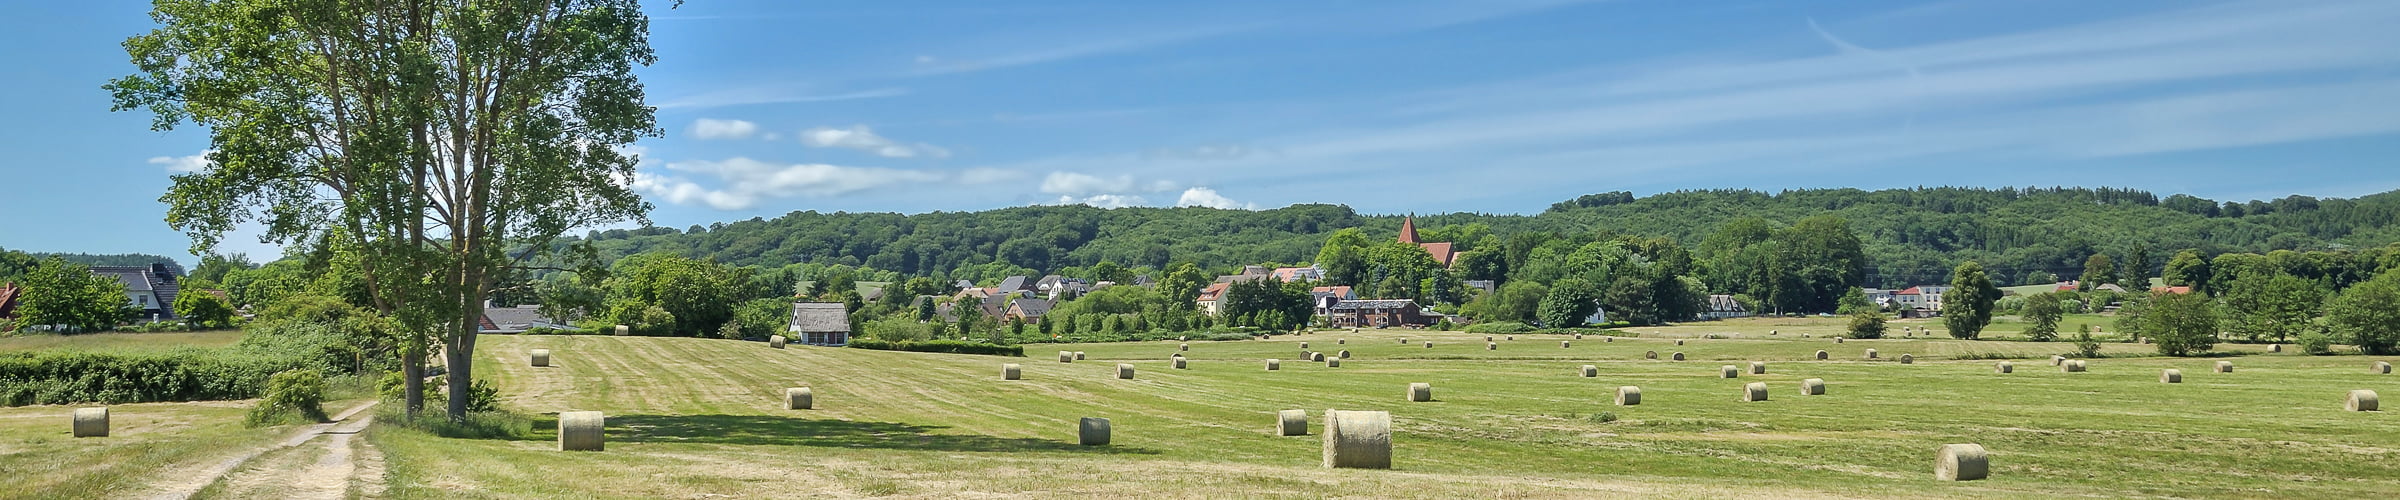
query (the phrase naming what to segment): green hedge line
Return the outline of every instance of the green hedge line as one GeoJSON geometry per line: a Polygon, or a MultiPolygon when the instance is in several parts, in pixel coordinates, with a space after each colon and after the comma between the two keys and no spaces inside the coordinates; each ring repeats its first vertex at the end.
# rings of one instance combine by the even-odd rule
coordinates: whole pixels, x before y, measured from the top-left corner
{"type": "Polygon", "coordinates": [[[82,403],[118,403],[247,399],[259,396],[268,377],[283,371],[311,367],[309,361],[295,357],[254,355],[225,350],[186,349],[161,353],[122,354],[75,351],[49,351],[0,353],[0,406],[82,403]]]}
{"type": "Polygon", "coordinates": [[[893,342],[874,339],[852,339],[846,347],[863,349],[990,355],[1010,356],[1023,357],[1023,346],[1007,346],[985,343],[950,340],[911,341],[893,342]]]}

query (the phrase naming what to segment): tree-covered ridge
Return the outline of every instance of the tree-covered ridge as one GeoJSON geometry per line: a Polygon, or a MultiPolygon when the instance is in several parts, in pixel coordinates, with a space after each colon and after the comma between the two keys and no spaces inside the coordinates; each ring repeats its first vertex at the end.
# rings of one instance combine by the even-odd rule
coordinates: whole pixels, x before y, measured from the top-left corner
{"type": "MultiPolygon", "coordinates": [[[[1892,287],[1945,282],[1959,261],[1982,262],[1995,282],[2014,285],[2036,278],[2077,276],[2092,253],[2135,254],[2154,272],[2175,251],[2192,248],[2206,254],[2371,247],[2400,241],[2400,191],[2350,199],[2294,197],[2237,203],[2116,188],[1973,188],[1939,187],[1871,191],[1852,189],[1678,191],[1637,198],[1620,192],[1585,196],[1531,216],[1463,213],[1415,215],[1423,241],[1452,241],[1468,252],[1486,236],[1526,232],[1601,233],[1665,238],[1694,247],[1726,222],[1751,216],[1787,226],[1813,215],[1835,215],[1845,220],[1864,242],[1867,286],[1892,287]]],[[[661,250],[733,264],[773,267],[802,262],[838,263],[917,275],[940,275],[982,280],[1019,267],[1041,272],[1108,261],[1156,270],[1181,261],[1218,269],[1245,264],[1306,262],[1315,259],[1331,232],[1356,227],[1377,242],[1395,236],[1403,215],[1362,215],[1346,206],[1313,204],[1258,211],[1179,208],[1016,207],[978,212],[937,212],[922,214],[805,212],[704,226],[587,232],[607,258],[661,250]]]]}

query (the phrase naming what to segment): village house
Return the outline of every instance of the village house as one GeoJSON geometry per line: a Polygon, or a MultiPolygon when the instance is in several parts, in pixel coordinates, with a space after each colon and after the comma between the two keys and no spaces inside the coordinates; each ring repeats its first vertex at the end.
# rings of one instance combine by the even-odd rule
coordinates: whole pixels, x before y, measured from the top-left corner
{"type": "Polygon", "coordinates": [[[1413,223],[1413,216],[1405,218],[1398,238],[1399,242],[1417,245],[1433,257],[1435,261],[1445,267],[1451,266],[1454,262],[1458,252],[1454,251],[1452,242],[1439,242],[1431,243],[1421,242],[1413,223]]]}
{"type": "Polygon", "coordinates": [[[488,302],[478,322],[478,333],[509,334],[523,333],[535,328],[546,328],[556,330],[571,330],[572,326],[543,316],[539,311],[540,305],[520,305],[512,307],[491,307],[488,302]]]}
{"type": "Polygon", "coordinates": [[[1369,299],[1341,301],[1333,304],[1327,308],[1327,317],[1335,327],[1348,328],[1377,328],[1432,325],[1440,316],[1427,314],[1411,299],[1369,299]]]}
{"type": "Polygon", "coordinates": [[[844,304],[823,302],[795,302],[788,323],[787,332],[792,341],[803,344],[825,346],[839,346],[846,345],[851,335],[851,326],[844,304]]]}
{"type": "Polygon", "coordinates": [[[1018,298],[1009,301],[1004,312],[1005,319],[1015,319],[1027,324],[1038,323],[1042,316],[1052,309],[1056,304],[1052,301],[1029,298],[1018,298]]]}
{"type": "Polygon", "coordinates": [[[1220,300],[1224,294],[1230,287],[1230,282],[1218,282],[1205,287],[1197,296],[1195,300],[1200,310],[1211,316],[1217,315],[1220,310],[1220,300]]]}
{"type": "Polygon", "coordinates": [[[1276,268],[1267,273],[1274,278],[1286,282],[1313,282],[1323,279],[1324,275],[1323,270],[1313,267],[1286,267],[1276,268]]]}
{"type": "Polygon", "coordinates": [[[161,263],[147,266],[93,266],[89,268],[92,274],[114,278],[125,286],[128,302],[138,310],[137,321],[154,321],[175,319],[173,304],[179,289],[178,279],[181,273],[180,267],[161,263]]]}
{"type": "Polygon", "coordinates": [[[1731,295],[1708,295],[1706,308],[1700,315],[1702,319],[1711,320],[1746,317],[1752,315],[1743,305],[1731,295]]]}
{"type": "Polygon", "coordinates": [[[1329,316],[1331,307],[1342,301],[1353,300],[1357,298],[1350,286],[1324,286],[1312,288],[1311,292],[1316,316],[1323,317],[1329,316]]]}
{"type": "Polygon", "coordinates": [[[1942,305],[1942,294],[1953,287],[1945,285],[1923,285],[1915,286],[1892,293],[1892,302],[1898,304],[1900,316],[1904,318],[1927,317],[1938,315],[1942,305]]]}

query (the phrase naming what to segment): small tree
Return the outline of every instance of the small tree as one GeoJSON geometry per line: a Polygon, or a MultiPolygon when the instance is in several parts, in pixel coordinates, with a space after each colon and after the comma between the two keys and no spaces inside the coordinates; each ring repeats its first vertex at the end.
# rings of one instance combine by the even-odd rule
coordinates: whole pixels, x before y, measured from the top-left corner
{"type": "Polygon", "coordinates": [[[123,284],[116,279],[91,273],[87,267],[52,256],[37,265],[24,278],[18,312],[20,325],[61,325],[85,331],[100,331],[114,326],[134,314],[123,284]]]}
{"type": "Polygon", "coordinates": [[[1878,311],[1864,311],[1852,315],[1849,324],[1848,333],[1851,338],[1864,339],[1875,339],[1883,337],[1887,329],[1885,314],[1878,311]]]}
{"type": "Polygon", "coordinates": [[[2088,328],[2080,328],[2074,342],[2078,357],[2085,358],[2096,358],[2100,356],[2101,344],[2096,338],[2092,336],[2088,328]]]}
{"type": "Polygon", "coordinates": [[[1571,328],[1583,326],[1585,322],[1597,308],[1597,291],[1587,282],[1578,278],[1563,278],[1556,281],[1539,304],[1536,315],[1546,328],[1571,328]]]}
{"type": "Polygon", "coordinates": [[[1952,288],[1943,294],[1942,316],[1950,336],[1961,339],[1975,339],[1990,322],[1993,309],[2000,293],[1982,266],[1974,261],[1967,261],[1956,268],[1951,282],[1952,288]]]}
{"type": "Polygon", "coordinates": [[[2400,354],[2395,345],[2400,345],[2400,270],[2392,270],[2343,291],[2332,305],[2329,319],[2338,336],[2347,338],[2367,354],[2374,355],[2400,354]]]}
{"type": "Polygon", "coordinates": [[[223,328],[230,327],[234,312],[225,299],[207,290],[185,290],[177,296],[174,306],[176,313],[192,326],[200,328],[223,328]]]}
{"type": "Polygon", "coordinates": [[[2195,293],[2165,293],[2152,298],[2141,321],[2142,327],[2140,333],[2153,339],[2160,354],[2172,356],[2186,356],[2212,350],[2219,329],[2219,319],[2215,306],[2206,295],[2195,293]]]}
{"type": "Polygon", "coordinates": [[[2059,299],[2055,294],[2041,293],[2026,297],[2022,316],[2029,324],[2024,332],[2028,339],[2038,342],[2047,342],[2056,338],[2058,323],[2063,317],[2063,310],[2059,299]]]}

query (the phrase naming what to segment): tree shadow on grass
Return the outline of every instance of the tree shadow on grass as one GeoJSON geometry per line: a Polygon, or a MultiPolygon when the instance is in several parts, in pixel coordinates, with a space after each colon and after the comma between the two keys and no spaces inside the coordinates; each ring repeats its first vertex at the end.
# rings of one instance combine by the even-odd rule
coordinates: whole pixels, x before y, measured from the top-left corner
{"type": "MultiPolygon", "coordinates": [[[[613,442],[654,443],[685,443],[822,447],[964,452],[1016,452],[1033,451],[1105,454],[1158,454],[1156,450],[1123,446],[1081,446],[1068,441],[1024,438],[1005,438],[981,435],[936,433],[949,427],[897,423],[807,419],[763,415],[610,415],[606,419],[609,440],[613,442]]],[[[555,420],[553,416],[550,430],[555,438],[555,420]]]]}

